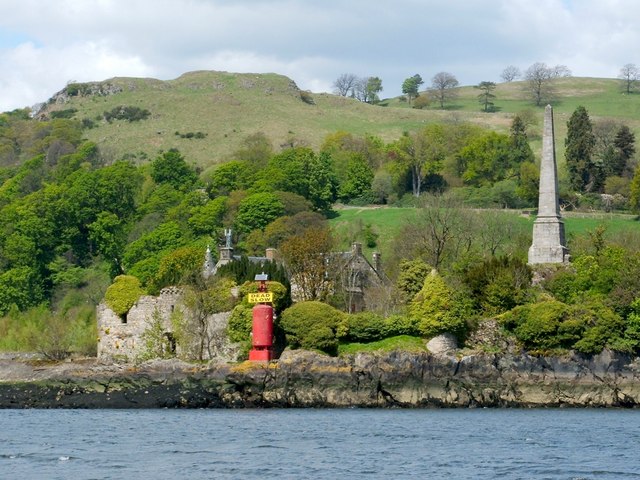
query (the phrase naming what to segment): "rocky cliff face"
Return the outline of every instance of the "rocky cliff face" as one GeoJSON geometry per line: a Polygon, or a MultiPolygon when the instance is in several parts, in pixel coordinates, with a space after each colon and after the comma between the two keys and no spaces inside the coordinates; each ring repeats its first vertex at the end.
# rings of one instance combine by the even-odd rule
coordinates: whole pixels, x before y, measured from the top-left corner
{"type": "Polygon", "coordinates": [[[175,361],[154,362],[139,366],[99,365],[94,360],[46,366],[0,359],[0,408],[106,407],[119,408],[183,407],[392,407],[632,407],[640,404],[640,359],[606,352],[594,357],[533,357],[526,355],[477,355],[460,358],[403,352],[368,354],[334,358],[303,351],[286,352],[279,361],[268,364],[249,364],[196,366],[175,361]]]}

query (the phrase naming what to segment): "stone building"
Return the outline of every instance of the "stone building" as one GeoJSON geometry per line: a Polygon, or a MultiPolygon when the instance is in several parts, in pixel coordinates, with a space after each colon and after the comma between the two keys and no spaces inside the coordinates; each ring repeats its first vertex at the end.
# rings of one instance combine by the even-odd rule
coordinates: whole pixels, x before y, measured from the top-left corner
{"type": "Polygon", "coordinates": [[[345,310],[350,313],[357,313],[371,308],[372,295],[367,295],[374,289],[383,287],[388,281],[382,270],[381,255],[377,252],[373,253],[373,263],[369,262],[362,252],[362,244],[356,242],[351,245],[351,251],[334,253],[327,258],[327,275],[333,283],[334,293],[344,297],[345,310]]]}

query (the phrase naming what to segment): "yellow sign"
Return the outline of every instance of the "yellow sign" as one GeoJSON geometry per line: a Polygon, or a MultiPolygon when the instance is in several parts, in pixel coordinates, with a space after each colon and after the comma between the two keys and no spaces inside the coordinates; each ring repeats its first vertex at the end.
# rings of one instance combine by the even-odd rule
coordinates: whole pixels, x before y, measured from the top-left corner
{"type": "Polygon", "coordinates": [[[260,292],[256,293],[248,293],[248,303],[273,303],[273,292],[260,292]]]}

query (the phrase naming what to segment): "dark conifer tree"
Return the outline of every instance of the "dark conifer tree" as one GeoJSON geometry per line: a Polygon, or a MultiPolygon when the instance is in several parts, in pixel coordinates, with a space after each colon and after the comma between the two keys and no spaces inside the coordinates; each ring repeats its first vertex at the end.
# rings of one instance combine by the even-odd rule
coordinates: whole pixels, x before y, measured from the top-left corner
{"type": "Polygon", "coordinates": [[[622,125],[616,134],[614,144],[616,151],[615,162],[612,169],[612,174],[619,176],[627,176],[631,178],[634,172],[635,166],[633,162],[636,149],[635,146],[635,136],[628,126],[622,125]]]}
{"type": "Polygon", "coordinates": [[[592,160],[592,154],[596,141],[593,132],[593,125],[589,117],[587,110],[583,106],[579,106],[572,114],[567,124],[567,137],[565,140],[565,157],[571,186],[575,191],[582,192],[588,192],[597,191],[603,180],[601,170],[592,160]]]}

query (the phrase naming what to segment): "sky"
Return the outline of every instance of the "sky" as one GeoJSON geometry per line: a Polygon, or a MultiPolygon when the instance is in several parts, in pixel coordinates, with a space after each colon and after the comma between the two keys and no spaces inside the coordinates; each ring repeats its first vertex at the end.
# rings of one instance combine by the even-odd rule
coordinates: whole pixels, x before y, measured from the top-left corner
{"type": "Polygon", "coordinates": [[[333,83],[343,72],[363,77],[376,76],[382,78],[381,98],[400,95],[403,80],[418,73],[429,87],[433,75],[442,71],[452,73],[462,85],[475,85],[482,81],[500,81],[500,73],[510,64],[524,71],[535,62],[567,66],[574,76],[616,78],[624,64],[640,64],[639,0],[154,0],[0,0],[0,111],[29,107],[45,101],[70,82],[102,81],[117,76],[150,77],[168,81],[192,70],[213,70],[244,73],[277,73],[290,77],[302,89],[317,92],[331,92],[333,83]]]}

